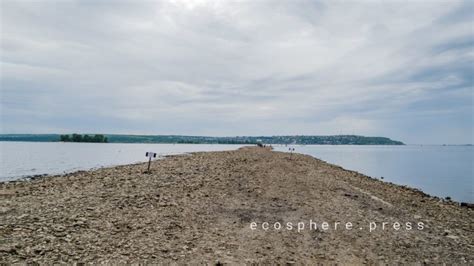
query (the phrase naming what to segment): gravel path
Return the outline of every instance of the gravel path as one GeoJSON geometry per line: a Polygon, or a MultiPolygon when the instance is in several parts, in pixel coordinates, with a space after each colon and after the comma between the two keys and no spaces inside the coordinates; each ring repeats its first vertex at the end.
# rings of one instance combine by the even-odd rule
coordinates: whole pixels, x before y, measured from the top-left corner
{"type": "Polygon", "coordinates": [[[147,164],[136,164],[41,178],[36,180],[0,183],[0,262],[144,262],[239,263],[252,262],[309,263],[317,261],[347,263],[376,263],[380,262],[474,264],[474,210],[425,195],[419,191],[382,182],[305,155],[276,152],[261,148],[243,148],[236,151],[194,153],[190,155],[172,156],[152,162],[152,173],[144,173],[147,164]]]}

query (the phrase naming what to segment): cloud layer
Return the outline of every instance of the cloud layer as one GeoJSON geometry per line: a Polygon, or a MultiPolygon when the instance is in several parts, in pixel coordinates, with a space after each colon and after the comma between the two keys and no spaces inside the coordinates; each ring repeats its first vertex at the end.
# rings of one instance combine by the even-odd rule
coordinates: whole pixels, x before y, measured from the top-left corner
{"type": "Polygon", "coordinates": [[[212,135],[354,134],[387,136],[410,143],[473,143],[473,21],[474,6],[472,1],[276,1],[42,1],[7,1],[1,3],[1,133],[48,133],[53,132],[212,135]]]}

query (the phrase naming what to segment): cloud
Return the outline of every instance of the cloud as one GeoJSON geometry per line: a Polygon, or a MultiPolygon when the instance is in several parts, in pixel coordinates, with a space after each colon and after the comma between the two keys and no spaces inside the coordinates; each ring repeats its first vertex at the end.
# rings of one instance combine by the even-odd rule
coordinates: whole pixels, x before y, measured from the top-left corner
{"type": "Polygon", "coordinates": [[[414,143],[429,141],[436,143],[454,142],[472,143],[473,113],[472,69],[474,52],[472,48],[473,30],[472,1],[359,2],[314,1],[141,1],[71,1],[35,2],[3,1],[1,19],[1,133],[85,132],[214,135],[346,134],[382,135],[414,143]]]}

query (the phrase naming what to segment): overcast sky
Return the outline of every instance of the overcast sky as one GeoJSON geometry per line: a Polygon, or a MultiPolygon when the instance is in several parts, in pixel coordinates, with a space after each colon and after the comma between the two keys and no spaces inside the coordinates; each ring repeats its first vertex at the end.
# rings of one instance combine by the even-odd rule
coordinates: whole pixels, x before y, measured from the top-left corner
{"type": "Polygon", "coordinates": [[[474,113],[473,73],[474,51],[473,43],[474,1],[206,1],[23,1],[3,0],[1,4],[1,133],[110,133],[208,135],[214,136],[303,134],[308,135],[351,134],[384,136],[410,143],[473,143],[474,113]]]}

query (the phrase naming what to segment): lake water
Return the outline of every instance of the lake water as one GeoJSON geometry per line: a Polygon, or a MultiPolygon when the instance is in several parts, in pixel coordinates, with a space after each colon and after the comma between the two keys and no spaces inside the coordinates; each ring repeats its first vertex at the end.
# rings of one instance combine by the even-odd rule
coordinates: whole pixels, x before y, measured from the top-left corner
{"type": "Polygon", "coordinates": [[[144,154],[148,151],[157,153],[157,157],[167,155],[180,154],[199,151],[214,151],[233,150],[238,149],[242,145],[216,145],[194,144],[137,144],[97,143],[73,143],[51,142],[0,142],[0,181],[14,180],[20,177],[42,174],[59,174],[81,170],[86,170],[106,166],[120,165],[148,161],[144,154]]]}
{"type": "MultiPolygon", "coordinates": [[[[417,188],[428,194],[443,197],[449,196],[454,200],[474,203],[474,146],[423,146],[417,145],[395,146],[363,146],[343,145],[339,146],[325,145],[316,145],[296,146],[292,145],[296,152],[310,155],[331,163],[377,178],[383,177],[385,181],[417,188]]],[[[289,147],[281,146],[275,146],[275,150],[288,151],[289,147]]]]}
{"type": "MultiPolygon", "coordinates": [[[[441,197],[449,196],[454,200],[474,203],[473,193],[474,187],[474,146],[468,146],[359,146],[343,145],[339,146],[325,145],[312,145],[300,146],[290,146],[295,148],[295,152],[307,154],[337,165],[377,178],[384,177],[384,181],[405,185],[420,189],[429,194],[441,197]]],[[[157,152],[159,156],[199,151],[209,151],[236,150],[241,145],[167,144],[116,144],[41,142],[0,142],[0,181],[13,180],[25,176],[44,174],[57,174],[100,167],[142,162],[146,162],[145,151],[157,152]]],[[[276,145],[275,149],[281,151],[288,151],[288,147],[276,145]]]]}

